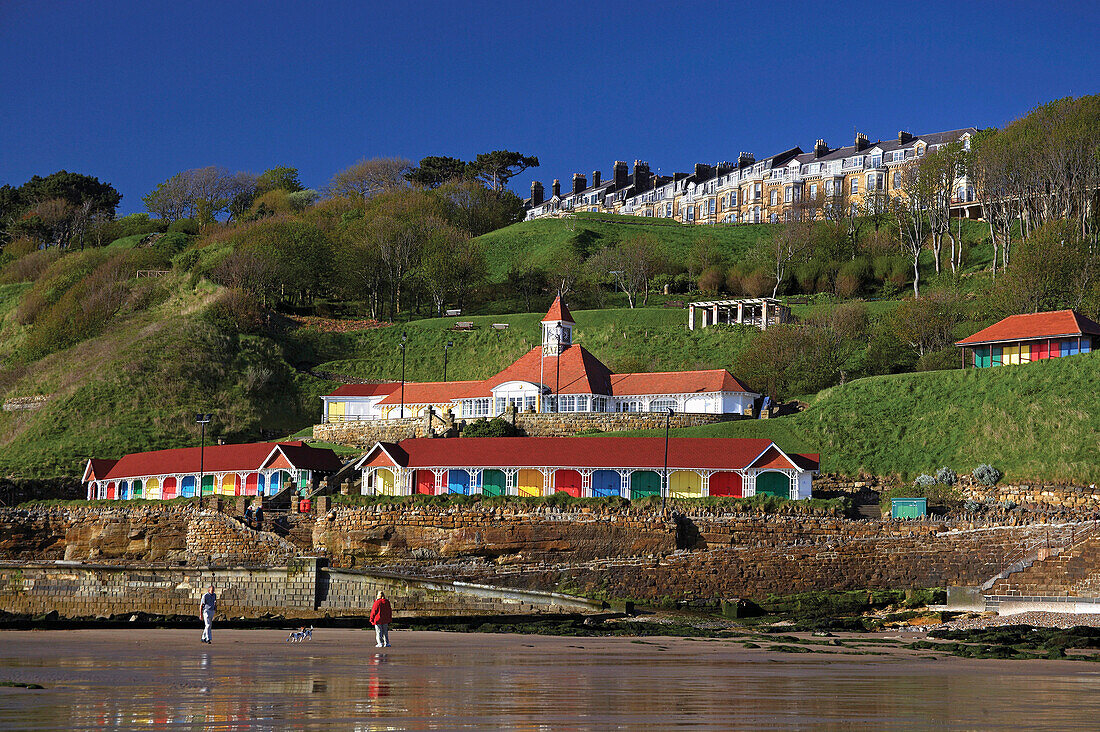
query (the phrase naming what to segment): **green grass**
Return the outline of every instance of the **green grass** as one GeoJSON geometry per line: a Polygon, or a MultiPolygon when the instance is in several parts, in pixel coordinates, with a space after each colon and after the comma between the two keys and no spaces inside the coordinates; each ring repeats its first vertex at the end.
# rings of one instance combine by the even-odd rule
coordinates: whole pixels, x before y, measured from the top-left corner
{"type": "Polygon", "coordinates": [[[730,261],[739,261],[762,237],[769,236],[774,226],[770,224],[730,225],[687,225],[664,219],[581,213],[574,219],[542,219],[518,223],[479,237],[486,245],[489,272],[491,281],[502,281],[510,268],[528,265],[550,268],[561,255],[573,248],[586,257],[603,248],[639,234],[650,234],[656,237],[663,254],[670,262],[685,263],[692,245],[697,239],[712,241],[730,261]]]}
{"type": "Polygon", "coordinates": [[[1043,480],[1085,484],[1100,480],[1097,446],[1100,442],[1100,410],[1096,410],[1096,395],[1100,390],[1100,354],[1088,354],[1018,366],[915,373],[865,378],[819,392],[805,412],[772,420],[750,420],[674,430],[678,436],[719,437],[760,437],[773,439],[785,450],[822,453],[822,470],[847,474],[898,475],[906,480],[946,465],[963,475],[982,463],[993,463],[1011,481],[1043,480]]]}
{"type": "MultiPolygon", "coordinates": [[[[470,316],[420,320],[398,326],[347,334],[335,340],[334,350],[346,355],[322,364],[318,369],[364,378],[399,379],[401,375],[401,352],[399,346],[402,333],[407,333],[406,378],[411,381],[442,380],[444,345],[449,339],[455,344],[448,356],[448,379],[453,380],[483,379],[496,374],[540,342],[540,323],[544,312],[502,316],[470,316]],[[456,321],[474,322],[474,331],[450,331],[456,321]],[[494,330],[491,323],[509,323],[508,330],[494,330]]],[[[574,342],[585,347],[614,371],[622,372],[717,368],[731,368],[735,358],[757,333],[750,329],[704,329],[688,332],[686,310],[669,308],[626,309],[575,311],[574,342]]]]}

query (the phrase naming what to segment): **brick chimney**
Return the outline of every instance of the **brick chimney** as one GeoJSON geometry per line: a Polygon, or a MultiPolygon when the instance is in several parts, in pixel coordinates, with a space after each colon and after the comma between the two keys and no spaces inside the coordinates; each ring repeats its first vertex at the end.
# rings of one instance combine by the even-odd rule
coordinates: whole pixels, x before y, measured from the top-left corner
{"type": "Polygon", "coordinates": [[[533,181],[531,185],[531,206],[537,206],[544,202],[544,191],[543,184],[539,181],[533,181]]]}
{"type": "Polygon", "coordinates": [[[749,152],[740,152],[737,161],[738,168],[742,168],[755,164],[755,155],[749,152]]]}
{"type": "Polygon", "coordinates": [[[627,184],[628,178],[628,164],[624,161],[615,161],[613,168],[613,174],[615,187],[618,189],[624,188],[627,184]]]}
{"type": "Polygon", "coordinates": [[[823,139],[818,139],[815,144],[814,149],[814,158],[820,158],[828,153],[828,147],[823,139]]]}
{"type": "Polygon", "coordinates": [[[634,183],[636,191],[640,192],[648,190],[652,185],[652,176],[648,162],[635,160],[633,169],[634,183]]]}
{"type": "Polygon", "coordinates": [[[558,198],[561,196],[560,189],[560,179],[554,179],[552,185],[552,196],[558,198]]]}
{"type": "Polygon", "coordinates": [[[855,151],[859,152],[869,147],[869,141],[867,135],[861,132],[856,134],[854,143],[855,151]]]}
{"type": "Polygon", "coordinates": [[[909,142],[914,139],[910,133],[906,131],[899,131],[898,136],[898,140],[900,144],[904,144],[909,142]]]}
{"type": "Polygon", "coordinates": [[[574,194],[578,193],[587,188],[587,179],[583,174],[575,173],[573,177],[573,184],[572,191],[574,194]]]}
{"type": "Polygon", "coordinates": [[[599,186],[601,182],[601,174],[599,170],[595,170],[592,174],[592,186],[595,187],[599,186]]]}
{"type": "Polygon", "coordinates": [[[696,182],[709,177],[713,175],[714,169],[711,165],[700,163],[696,163],[694,167],[696,182]]]}

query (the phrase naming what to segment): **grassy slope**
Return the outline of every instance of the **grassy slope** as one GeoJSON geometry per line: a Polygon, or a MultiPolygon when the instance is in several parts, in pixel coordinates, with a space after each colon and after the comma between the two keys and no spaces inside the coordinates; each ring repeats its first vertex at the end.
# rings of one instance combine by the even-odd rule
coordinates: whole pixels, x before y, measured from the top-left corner
{"type": "MultiPolygon", "coordinates": [[[[443,346],[448,339],[455,343],[448,356],[448,378],[454,380],[486,378],[496,373],[539,343],[539,325],[543,312],[514,315],[432,319],[416,321],[403,325],[348,335],[341,347],[351,358],[329,361],[318,368],[339,373],[376,379],[399,379],[401,363],[398,345],[402,331],[408,334],[406,376],[407,380],[442,380],[443,346]],[[448,330],[457,319],[475,322],[476,329],[467,333],[448,330]],[[498,331],[491,328],[491,323],[510,323],[506,331],[498,331]]],[[[615,371],[654,371],[705,368],[728,368],[753,335],[754,331],[686,330],[686,310],[671,308],[577,311],[573,313],[576,321],[575,342],[585,347],[615,371]]]]}
{"type": "Polygon", "coordinates": [[[769,437],[790,450],[821,452],[823,470],[850,474],[899,474],[908,479],[946,464],[962,474],[987,461],[1004,471],[1010,480],[1099,481],[1100,412],[1095,407],[1100,384],[1100,353],[1020,366],[905,374],[862,379],[821,392],[804,413],[774,420],[755,420],[679,430],[680,435],[723,437],[769,437]]]}
{"type": "Polygon", "coordinates": [[[523,222],[483,235],[480,239],[485,242],[491,281],[501,281],[512,265],[529,264],[542,267],[550,266],[555,256],[574,244],[584,257],[622,239],[642,234],[655,236],[666,257],[673,262],[686,262],[692,243],[699,238],[715,242],[731,261],[737,261],[761,238],[770,234],[771,225],[683,225],[670,220],[596,214],[578,214],[575,219],[545,219],[523,222]]]}
{"type": "MultiPolygon", "coordinates": [[[[206,283],[192,291],[183,277],[173,277],[169,284],[176,293],[162,305],[111,325],[99,336],[30,364],[9,361],[0,372],[0,395],[3,399],[42,394],[53,395],[45,407],[37,411],[0,412],[0,475],[43,477],[79,474],[87,457],[117,457],[126,452],[192,445],[198,441],[192,414],[198,411],[213,411],[217,417],[207,439],[223,435],[231,439],[256,439],[261,433],[284,434],[312,420],[318,405],[317,397],[333,385],[296,372],[284,361],[279,346],[265,337],[214,338],[215,350],[194,342],[190,329],[217,291],[206,283]],[[200,369],[186,368],[192,359],[200,369]],[[206,374],[200,384],[195,374],[206,374]]],[[[4,339],[21,329],[12,322],[12,306],[5,294],[20,285],[0,286],[0,334],[4,339]]]]}

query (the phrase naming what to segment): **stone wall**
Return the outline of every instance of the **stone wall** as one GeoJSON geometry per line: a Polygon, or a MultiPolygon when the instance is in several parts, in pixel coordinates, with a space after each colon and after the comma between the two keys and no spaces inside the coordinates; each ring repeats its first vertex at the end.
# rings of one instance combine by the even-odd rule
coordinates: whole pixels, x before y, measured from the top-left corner
{"type": "MultiPolygon", "coordinates": [[[[598,430],[602,432],[664,428],[667,416],[659,413],[578,413],[542,414],[520,412],[507,414],[503,417],[511,422],[526,436],[545,437],[571,436],[585,431],[598,430]]],[[[367,449],[379,441],[395,442],[404,439],[434,435],[453,434],[455,423],[449,416],[441,418],[437,415],[428,423],[427,417],[349,422],[332,422],[314,426],[314,439],[367,449]]],[[[671,427],[686,427],[710,424],[741,419],[741,415],[676,413],[671,418],[671,427]]]]}
{"type": "Polygon", "coordinates": [[[968,480],[960,484],[960,491],[964,498],[984,503],[989,502],[1003,503],[1007,501],[1035,510],[1050,509],[1071,511],[1080,513],[1100,511],[1100,488],[1094,485],[1088,486],[1074,486],[1047,484],[1033,484],[999,485],[992,487],[977,485],[968,480]]]}
{"type": "Polygon", "coordinates": [[[56,612],[63,617],[103,617],[140,612],[165,615],[197,616],[201,596],[212,583],[218,594],[218,614],[223,617],[257,617],[267,614],[298,618],[367,615],[379,589],[390,599],[397,617],[472,614],[480,615],[585,612],[601,609],[597,603],[546,593],[402,577],[388,573],[376,574],[329,569],[317,558],[298,558],[279,568],[178,568],[73,564],[69,566],[35,563],[0,563],[0,611],[34,615],[56,612]]]}
{"type": "Polygon", "coordinates": [[[269,532],[255,532],[219,510],[200,508],[196,505],[127,505],[121,502],[116,506],[61,506],[0,510],[0,559],[90,561],[102,563],[139,561],[158,562],[276,564],[300,553],[293,544],[269,532]]]}
{"type": "Polygon", "coordinates": [[[742,597],[760,599],[769,595],[818,590],[838,590],[868,588],[905,588],[980,584],[1001,570],[1006,559],[1024,543],[1053,532],[1060,537],[1073,527],[1037,525],[999,526],[945,522],[850,521],[830,518],[741,516],[715,520],[690,520],[699,539],[692,546],[664,555],[578,562],[442,563],[430,566],[398,565],[401,570],[518,587],[556,587],[563,591],[655,603],[676,602],[712,604],[721,598],[742,597]]]}

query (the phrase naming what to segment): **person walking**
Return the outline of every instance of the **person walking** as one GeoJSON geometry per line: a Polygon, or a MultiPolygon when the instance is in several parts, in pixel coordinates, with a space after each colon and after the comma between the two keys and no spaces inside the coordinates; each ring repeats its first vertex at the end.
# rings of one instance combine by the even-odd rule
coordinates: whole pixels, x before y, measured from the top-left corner
{"type": "Polygon", "coordinates": [[[392,619],[392,610],[389,602],[386,598],[383,591],[379,591],[370,613],[370,622],[375,626],[376,636],[376,647],[390,647],[388,636],[388,629],[392,619]]]}
{"type": "Polygon", "coordinates": [[[253,528],[253,510],[251,504],[247,504],[244,510],[244,516],[243,518],[245,526],[249,528],[253,528]]]}
{"type": "Polygon", "coordinates": [[[212,644],[212,625],[216,610],[217,597],[213,585],[211,585],[208,592],[203,595],[200,604],[200,617],[203,621],[204,625],[204,629],[201,637],[201,641],[208,644],[212,644]]]}
{"type": "Polygon", "coordinates": [[[263,531],[263,511],[262,502],[258,505],[257,505],[253,514],[254,526],[255,530],[259,531],[263,531]]]}

